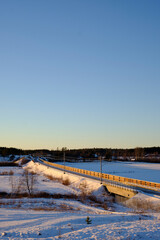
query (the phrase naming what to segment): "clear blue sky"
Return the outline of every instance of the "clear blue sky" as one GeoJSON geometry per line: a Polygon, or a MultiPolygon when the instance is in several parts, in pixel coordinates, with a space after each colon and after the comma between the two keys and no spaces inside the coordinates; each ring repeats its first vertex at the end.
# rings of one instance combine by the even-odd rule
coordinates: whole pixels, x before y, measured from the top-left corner
{"type": "Polygon", "coordinates": [[[15,147],[26,149],[43,148],[54,149],[58,147],[77,148],[99,147],[126,148],[141,146],[160,146],[160,8],[160,0],[153,0],[46,0],[0,0],[0,119],[0,146],[15,147]]]}

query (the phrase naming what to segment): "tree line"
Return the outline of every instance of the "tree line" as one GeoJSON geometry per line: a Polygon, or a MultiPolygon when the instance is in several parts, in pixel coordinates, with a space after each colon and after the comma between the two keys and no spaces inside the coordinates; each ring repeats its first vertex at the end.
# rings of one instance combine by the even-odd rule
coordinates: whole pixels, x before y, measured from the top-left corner
{"type": "Polygon", "coordinates": [[[103,159],[110,160],[135,160],[140,161],[145,159],[147,161],[156,160],[154,161],[159,162],[160,158],[160,147],[148,147],[142,148],[140,147],[127,149],[97,148],[74,149],[69,149],[65,148],[53,150],[44,149],[26,150],[15,148],[0,147],[0,155],[3,157],[10,156],[12,159],[12,155],[28,155],[50,157],[50,159],[56,160],[63,159],[65,152],[65,158],[72,159],[85,159],[96,159],[100,157],[103,157],[103,159]]]}

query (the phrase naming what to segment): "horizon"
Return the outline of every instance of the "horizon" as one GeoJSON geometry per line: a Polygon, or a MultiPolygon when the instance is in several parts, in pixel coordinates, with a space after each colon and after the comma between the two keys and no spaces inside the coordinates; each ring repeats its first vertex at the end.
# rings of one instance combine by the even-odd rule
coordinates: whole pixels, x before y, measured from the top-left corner
{"type": "Polygon", "coordinates": [[[1,85],[0,103],[1,103],[0,145],[22,149],[53,149],[65,147],[69,149],[100,148],[105,145],[109,148],[123,149],[147,146],[160,146],[160,113],[159,109],[160,103],[160,27],[160,1],[143,0],[139,1],[118,0],[112,1],[83,0],[79,1],[69,0],[54,1],[50,0],[29,1],[9,0],[0,3],[0,17],[1,29],[0,48],[1,54],[0,59],[1,69],[0,73],[1,85]]]}
{"type": "MultiPolygon", "coordinates": [[[[139,149],[150,148],[160,148],[160,146],[144,146],[146,147],[136,146],[138,147],[128,148],[117,148],[101,147],[94,147],[86,148],[88,147],[84,148],[66,148],[65,151],[76,150],[91,149],[112,149],[121,150],[119,149],[124,150],[129,150],[139,148],[139,149]]],[[[28,148],[24,149],[15,147],[4,147],[0,146],[0,148],[11,148],[24,151],[39,151],[43,150],[46,151],[44,150],[49,151],[63,151],[63,146],[62,148],[50,149],[45,148],[41,148],[37,149],[39,148],[27,149],[28,148]]]]}

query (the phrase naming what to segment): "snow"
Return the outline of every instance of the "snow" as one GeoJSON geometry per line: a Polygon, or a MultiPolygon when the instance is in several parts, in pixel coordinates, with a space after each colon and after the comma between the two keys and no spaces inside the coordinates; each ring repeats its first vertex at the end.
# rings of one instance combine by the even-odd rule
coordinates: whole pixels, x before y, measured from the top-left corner
{"type": "MultiPolygon", "coordinates": [[[[37,162],[35,163],[32,161],[31,161],[26,165],[25,169],[29,169],[38,174],[43,175],[48,175],[56,178],[60,178],[65,179],[69,178],[69,179],[71,183],[70,186],[74,189],[77,189],[75,190],[74,191],[74,193],[78,191],[77,190],[80,186],[83,187],[83,186],[85,187],[86,182],[86,178],[72,174],[68,173],[65,173],[64,175],[63,171],[58,170],[41,164],[37,162]]],[[[93,182],[93,180],[89,179],[87,179],[87,189],[85,189],[89,192],[93,191],[93,190],[97,189],[101,186],[99,181],[98,180],[93,182]]],[[[49,187],[49,185],[48,183],[44,182],[44,183],[40,185],[44,185],[44,188],[47,188],[49,187]],[[47,184],[47,187],[45,185],[47,184]]],[[[51,184],[51,189],[53,189],[53,184],[51,184]]],[[[40,189],[43,190],[43,187],[40,189]]],[[[73,190],[72,191],[73,194],[73,190]]]]}
{"type": "MultiPolygon", "coordinates": [[[[137,240],[144,239],[148,240],[151,239],[158,240],[160,237],[160,211],[153,207],[160,205],[160,196],[146,194],[139,192],[136,196],[126,201],[126,207],[116,203],[112,203],[107,210],[98,205],[85,202],[80,202],[75,199],[61,198],[57,199],[53,198],[34,198],[10,199],[0,198],[0,239],[9,240],[28,239],[32,240],[41,239],[93,239],[97,240],[108,239],[112,240],[125,239],[137,240]],[[143,209],[134,208],[137,202],[145,203],[149,203],[152,207],[150,211],[143,209]],[[86,222],[87,216],[91,221],[91,225],[86,222]]],[[[93,180],[78,176],[58,170],[31,161],[22,167],[24,168],[14,167],[0,167],[0,173],[5,172],[14,171],[13,179],[16,183],[21,177],[21,175],[25,169],[37,173],[37,182],[35,188],[36,191],[44,191],[53,194],[72,195],[79,196],[84,190],[86,194],[92,194],[103,201],[110,196],[105,195],[103,187],[98,180],[93,180]],[[70,185],[64,185],[57,179],[69,179],[70,185]],[[48,175],[54,177],[54,181],[47,178],[48,175]]],[[[143,172],[144,168],[149,170],[150,176],[154,175],[156,169],[153,164],[148,168],[148,164],[139,164],[127,164],[119,163],[117,168],[116,163],[112,164],[108,163],[108,167],[109,171],[117,171],[122,172],[127,171],[125,165],[129,171],[129,165],[134,172],[136,178],[139,171],[143,172]]],[[[0,175],[0,191],[11,192],[10,175],[0,175]]],[[[88,163],[85,165],[93,169],[93,163],[88,163]]],[[[75,167],[80,168],[78,164],[74,164],[75,167]]],[[[85,166],[81,163],[82,168],[85,166]]]]}
{"type": "MultiPolygon", "coordinates": [[[[126,162],[112,161],[113,162],[102,161],[102,172],[105,173],[119,176],[137,179],[142,180],[155,182],[159,183],[160,181],[160,164],[158,163],[153,164],[153,163],[130,162],[126,162]]],[[[75,163],[67,162],[66,165],[69,166],[92,171],[100,172],[100,161],[95,161],[93,162],[79,162],[75,163]]],[[[59,164],[63,165],[63,161],[58,163],[59,164]]]]}
{"type": "Polygon", "coordinates": [[[11,155],[13,154],[10,155],[5,157],[1,156],[0,157],[0,162],[8,162],[9,161],[10,163],[12,158],[12,161],[16,161],[15,160],[20,158],[23,157],[30,157],[27,155],[11,155]]]}
{"type": "Polygon", "coordinates": [[[140,192],[132,198],[126,201],[126,206],[130,207],[137,210],[137,209],[141,207],[144,209],[142,210],[148,209],[153,210],[159,212],[160,212],[160,196],[158,195],[145,194],[140,192]]]}
{"type": "Polygon", "coordinates": [[[15,210],[11,210],[1,209],[0,216],[1,221],[0,230],[1,236],[5,233],[2,239],[59,239],[116,239],[151,239],[158,240],[160,235],[160,223],[159,219],[154,219],[154,217],[143,215],[128,214],[120,213],[121,214],[113,213],[104,215],[94,214],[90,214],[89,217],[92,221],[90,225],[86,223],[87,214],[82,213],[74,214],[76,213],[60,212],[33,211],[15,210]]]}
{"type": "Polygon", "coordinates": [[[0,162],[4,162],[9,161],[9,157],[4,157],[0,156],[0,162]]]}

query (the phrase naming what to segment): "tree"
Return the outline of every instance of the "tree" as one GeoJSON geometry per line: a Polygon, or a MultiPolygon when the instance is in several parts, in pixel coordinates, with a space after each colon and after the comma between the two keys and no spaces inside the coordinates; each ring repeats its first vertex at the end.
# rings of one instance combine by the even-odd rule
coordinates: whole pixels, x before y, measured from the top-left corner
{"type": "Polygon", "coordinates": [[[22,184],[23,188],[28,191],[29,196],[31,196],[31,195],[33,192],[36,181],[36,177],[35,173],[27,171],[28,170],[25,170],[22,176],[22,182],[23,180],[22,184]]]}
{"type": "Polygon", "coordinates": [[[137,161],[139,158],[143,158],[144,153],[144,149],[142,148],[137,147],[136,149],[135,147],[135,157],[137,161]]]}

